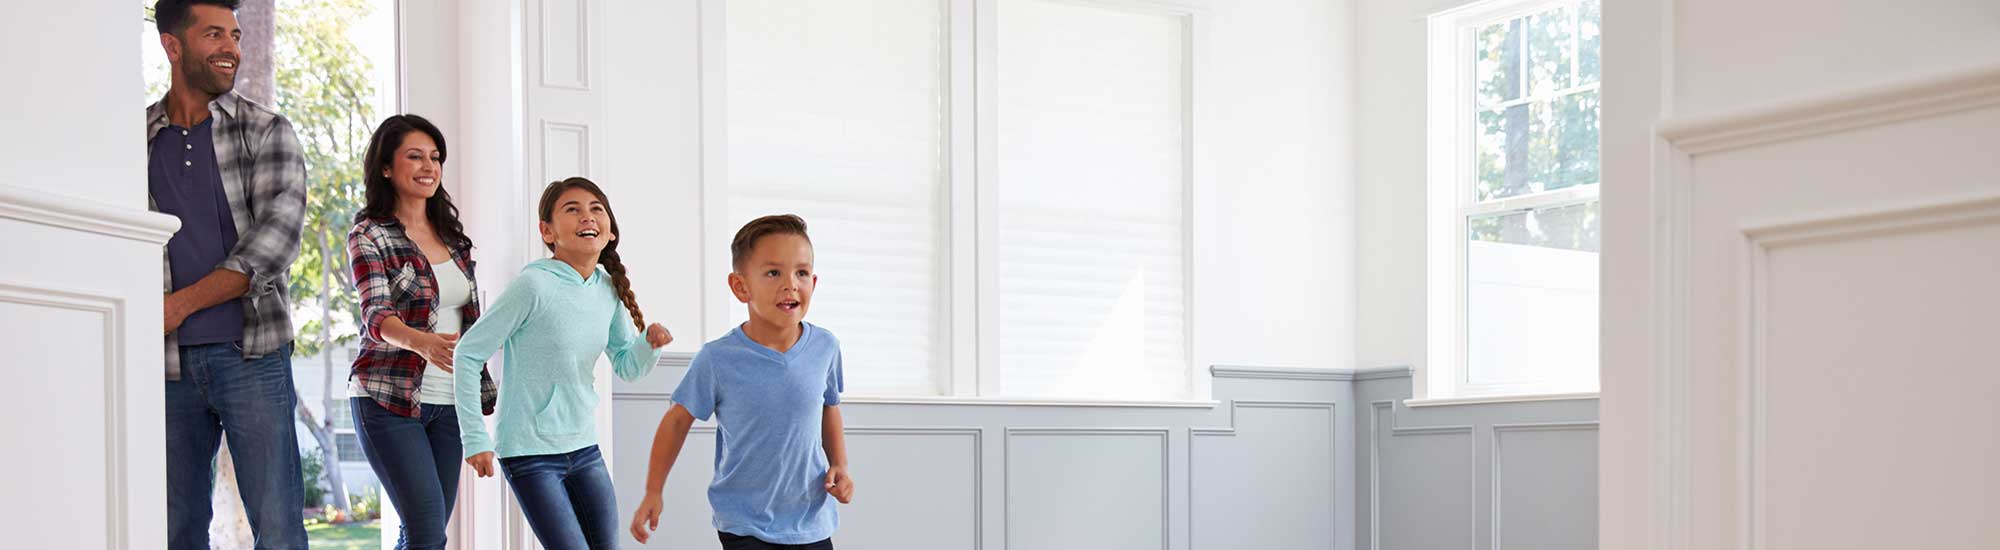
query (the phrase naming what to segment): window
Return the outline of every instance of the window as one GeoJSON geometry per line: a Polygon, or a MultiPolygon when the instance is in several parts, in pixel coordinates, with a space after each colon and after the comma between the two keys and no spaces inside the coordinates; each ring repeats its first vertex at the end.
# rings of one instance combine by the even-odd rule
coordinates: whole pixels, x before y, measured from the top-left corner
{"type": "Polygon", "coordinates": [[[1426,396],[1437,397],[1596,391],[1597,379],[1599,200],[1600,9],[1598,0],[1526,2],[1481,2],[1431,18],[1429,241],[1430,299],[1426,396]]]}
{"type": "Polygon", "coordinates": [[[1185,395],[1189,384],[1185,329],[1184,197],[1186,192],[1184,23],[1181,17],[1057,1],[1019,0],[999,4],[997,335],[999,387],[1001,394],[1049,396],[1117,395],[1123,397],[1185,395]]]}
{"type": "Polygon", "coordinates": [[[345,399],[336,399],[331,402],[332,407],[326,420],[330,420],[336,431],[353,431],[355,427],[349,401],[345,399]]]}
{"type": "MultiPolygon", "coordinates": [[[[815,240],[815,270],[823,275],[810,318],[841,337],[848,387],[875,393],[936,394],[942,377],[937,367],[946,361],[943,226],[945,199],[943,5],[935,0],[758,0],[730,2],[726,19],[728,103],[729,233],[710,240],[723,244],[745,222],[765,214],[794,213],[807,219],[815,240]]],[[[731,300],[731,325],[747,321],[747,311],[731,300]]]]}
{"type": "Polygon", "coordinates": [[[338,449],[339,461],[345,463],[367,463],[367,458],[356,433],[343,431],[336,433],[336,444],[338,449]]]}
{"type": "MultiPolygon", "coordinates": [[[[792,212],[811,222],[821,278],[812,319],[841,336],[850,391],[858,394],[1157,400],[1191,398],[1194,385],[1188,350],[1188,217],[1192,14],[1134,4],[1004,0],[983,11],[938,0],[764,1],[728,2],[725,27],[728,185],[727,232],[758,215],[792,212]]],[[[731,327],[746,315],[734,300],[726,300],[731,327]]]]}

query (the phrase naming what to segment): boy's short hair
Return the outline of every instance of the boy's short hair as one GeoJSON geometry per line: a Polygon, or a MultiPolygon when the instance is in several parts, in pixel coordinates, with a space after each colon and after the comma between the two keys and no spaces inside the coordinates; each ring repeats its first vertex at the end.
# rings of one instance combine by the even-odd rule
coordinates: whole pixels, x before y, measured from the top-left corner
{"type": "Polygon", "coordinates": [[[761,217],[748,222],[735,235],[730,246],[733,269],[740,271],[752,252],[758,240],[767,236],[779,234],[787,234],[798,235],[810,244],[811,240],[807,232],[807,223],[800,217],[793,214],[782,214],[761,217]]]}

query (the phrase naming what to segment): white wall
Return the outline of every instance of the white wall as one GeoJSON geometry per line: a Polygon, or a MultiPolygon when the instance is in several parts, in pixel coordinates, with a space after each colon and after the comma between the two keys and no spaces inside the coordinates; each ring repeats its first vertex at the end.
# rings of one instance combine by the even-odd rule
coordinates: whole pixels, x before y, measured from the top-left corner
{"type": "Polygon", "coordinates": [[[130,3],[39,3],[13,6],[0,22],[0,72],[11,76],[0,97],[7,106],[7,135],[0,138],[0,245],[0,350],[0,376],[9,380],[13,396],[0,406],[0,440],[38,442],[33,452],[15,453],[0,462],[9,471],[33,472],[0,482],[0,495],[35,495],[0,504],[0,528],[12,534],[9,545],[24,547],[147,548],[164,547],[164,434],[158,418],[163,407],[160,250],[178,222],[146,211],[140,43],[134,34],[141,22],[138,6],[130,3]]]}
{"type": "Polygon", "coordinates": [[[146,207],[142,108],[144,104],[139,47],[159,48],[158,43],[142,45],[136,35],[144,21],[136,3],[97,3],[77,5],[57,4],[37,8],[0,22],[0,46],[10,53],[5,66],[13,83],[5,93],[10,131],[0,158],[0,183],[51,190],[117,207],[142,209],[146,207]],[[135,155],[105,155],[106,150],[131,151],[135,155]],[[29,52],[57,52],[57,56],[29,52]],[[88,31],[74,27],[88,24],[88,31]]]}
{"type": "Polygon", "coordinates": [[[1359,85],[1356,96],[1358,240],[1355,281],[1360,322],[1356,327],[1356,365],[1363,367],[1407,365],[1417,368],[1417,384],[1422,387],[1426,359],[1425,276],[1426,123],[1427,15],[1471,3],[1466,0],[1359,0],[1357,21],[1359,85]]]}
{"type": "MultiPolygon", "coordinates": [[[[1353,4],[1307,0],[1212,2],[1207,12],[1210,74],[1206,83],[1212,128],[1196,129],[1196,139],[1205,141],[1217,191],[1205,217],[1195,219],[1195,365],[1246,364],[1345,368],[1354,356],[1355,299],[1353,292],[1354,223],[1351,35],[1353,4]]],[[[692,351],[713,334],[703,334],[702,296],[723,281],[724,273],[705,273],[700,262],[705,246],[726,242],[731,234],[703,234],[701,125],[703,120],[697,2],[624,2],[609,5],[606,69],[608,174],[600,179],[620,212],[627,248],[635,286],[649,315],[677,333],[673,350],[692,351]]]]}
{"type": "Polygon", "coordinates": [[[1209,142],[1217,186],[1215,220],[1197,220],[1195,291],[1196,364],[1248,364],[1347,368],[1353,364],[1356,320],[1354,281],[1356,226],[1354,99],[1355,5],[1352,0],[1256,0],[1212,3],[1210,103],[1214,131],[1196,136],[1209,142]]]}
{"type": "Polygon", "coordinates": [[[620,2],[608,4],[606,21],[610,22],[606,58],[607,144],[607,175],[595,180],[608,192],[619,215],[622,254],[649,322],[659,322],[675,333],[676,341],[669,350],[692,352],[713,335],[703,335],[702,296],[712,286],[724,285],[724,273],[702,273],[703,239],[725,241],[733,235],[702,235],[702,110],[698,40],[697,1],[678,2],[620,2]]]}

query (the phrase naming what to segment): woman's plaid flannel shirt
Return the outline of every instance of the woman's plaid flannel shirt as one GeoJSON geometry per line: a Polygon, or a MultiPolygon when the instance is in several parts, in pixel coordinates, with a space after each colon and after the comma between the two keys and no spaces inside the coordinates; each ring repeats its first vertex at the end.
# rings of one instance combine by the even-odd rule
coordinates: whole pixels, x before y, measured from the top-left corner
{"type": "MultiPolygon", "coordinates": [[[[402,225],[394,218],[362,218],[348,234],[348,251],[361,308],[363,325],[361,349],[352,366],[351,379],[385,409],[403,416],[418,417],[423,374],[427,362],[420,354],[394,346],[381,338],[382,323],[394,316],[415,330],[432,331],[432,312],[438,301],[438,286],[430,264],[421,251],[405,234],[402,225]]],[[[481,365],[481,408],[484,415],[493,415],[497,391],[489,372],[481,365]]],[[[461,308],[462,320],[461,331],[472,326],[481,314],[476,285],[473,281],[474,298],[461,308]]],[[[469,249],[451,249],[452,260],[471,282],[475,272],[469,249]]]]}

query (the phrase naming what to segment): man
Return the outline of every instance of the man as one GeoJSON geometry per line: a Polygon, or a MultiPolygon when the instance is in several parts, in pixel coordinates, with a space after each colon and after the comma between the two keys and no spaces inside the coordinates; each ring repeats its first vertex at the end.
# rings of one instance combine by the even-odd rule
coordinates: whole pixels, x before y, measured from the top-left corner
{"type": "Polygon", "coordinates": [[[169,548],[176,550],[207,550],[213,458],[225,433],[235,462],[239,489],[258,549],[303,549],[308,546],[302,523],[303,484],[293,417],[296,399],[290,368],[292,328],[288,315],[287,272],[298,251],[305,198],[304,163],[291,123],[276,112],[232,92],[240,55],[236,0],[160,0],[154,8],[160,39],[172,67],[172,81],[166,97],[146,109],[150,198],[153,209],[180,218],[182,226],[165,248],[166,429],[169,548]]]}

